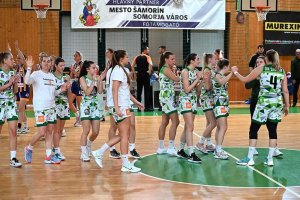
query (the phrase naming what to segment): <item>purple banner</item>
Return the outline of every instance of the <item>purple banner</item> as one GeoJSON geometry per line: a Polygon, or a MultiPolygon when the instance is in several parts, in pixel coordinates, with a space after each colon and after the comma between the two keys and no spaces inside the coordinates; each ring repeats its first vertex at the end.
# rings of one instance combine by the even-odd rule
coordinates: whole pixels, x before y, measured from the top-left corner
{"type": "Polygon", "coordinates": [[[127,22],[122,24],[122,27],[143,27],[148,28],[146,27],[157,28],[171,28],[169,29],[176,28],[184,28],[182,29],[189,28],[195,28],[201,22],[179,22],[161,21],[127,21],[127,22]]]}

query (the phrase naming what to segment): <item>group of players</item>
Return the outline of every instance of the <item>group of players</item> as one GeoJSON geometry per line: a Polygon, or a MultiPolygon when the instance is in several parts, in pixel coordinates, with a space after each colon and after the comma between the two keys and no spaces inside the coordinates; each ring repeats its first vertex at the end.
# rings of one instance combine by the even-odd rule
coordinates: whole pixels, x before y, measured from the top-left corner
{"type": "MultiPolygon", "coordinates": [[[[49,56],[45,53],[40,53],[39,64],[35,65],[32,56],[25,57],[16,44],[17,53],[18,51],[16,66],[11,51],[0,52],[0,100],[1,106],[0,117],[1,127],[7,119],[10,138],[10,165],[14,167],[22,167],[16,156],[17,139],[16,132],[25,132],[29,130],[26,121],[25,108],[26,102],[20,103],[18,110],[15,95],[28,98],[31,84],[33,89],[33,105],[37,130],[30,142],[24,149],[26,163],[32,163],[33,146],[44,136],[46,145],[46,155],[44,163],[49,164],[57,164],[66,159],[59,148],[59,143],[63,134],[65,122],[70,119],[70,110],[75,113],[76,119],[75,126],[82,126],[83,131],[80,139],[82,161],[90,161],[90,156],[94,157],[97,164],[102,167],[102,159],[105,151],[110,150],[110,157],[122,159],[122,172],[137,172],[141,170],[128,160],[128,153],[135,158],[141,158],[135,148],[135,122],[133,104],[143,110],[144,105],[136,100],[130,92],[130,86],[134,73],[134,66],[128,65],[129,59],[126,51],[107,49],[106,56],[108,61],[105,70],[99,74],[99,68],[93,61],[83,60],[80,52],[76,51],[74,55],[75,64],[70,69],[70,76],[64,73],[65,61],[59,57],[49,56]],[[91,146],[99,134],[100,124],[104,109],[102,105],[103,99],[100,94],[103,93],[103,83],[105,79],[107,94],[107,106],[110,116],[110,125],[107,142],[93,152],[91,146]],[[120,153],[113,147],[120,142],[120,153]],[[75,98],[79,111],[73,104],[75,98]],[[22,112],[24,104],[24,114],[17,114],[22,112]],[[20,124],[24,121],[24,129],[20,124]]],[[[241,81],[246,83],[259,78],[260,90],[257,103],[252,118],[249,135],[249,151],[247,156],[236,163],[240,165],[254,165],[253,156],[258,153],[255,148],[259,129],[262,124],[266,124],[269,132],[269,152],[265,162],[267,166],[272,166],[277,144],[277,125],[282,116],[282,109],[287,116],[289,105],[286,75],[280,65],[278,52],[271,50],[267,51],[266,56],[258,58],[256,62],[256,68],[246,77],[239,74],[236,66],[230,67],[229,60],[222,57],[222,51],[218,49],[213,53],[204,53],[203,58],[203,70],[199,72],[200,56],[195,53],[189,54],[186,59],[180,75],[173,73],[172,69],[175,64],[175,55],[171,52],[167,51],[161,54],[159,66],[159,79],[160,89],[159,100],[162,107],[162,118],[158,133],[159,142],[157,154],[166,154],[183,158],[194,163],[201,163],[201,159],[194,153],[193,139],[194,121],[197,110],[197,99],[199,99],[207,121],[203,134],[195,148],[205,154],[213,151],[215,159],[228,159],[228,154],[221,148],[227,128],[227,119],[229,115],[229,100],[227,88],[229,79],[234,75],[241,81]],[[179,122],[178,112],[182,115],[185,123],[178,150],[174,143],[179,122]],[[175,99],[174,82],[180,82],[182,87],[179,97],[178,108],[175,99]],[[164,145],[165,131],[171,119],[171,124],[169,130],[169,142],[167,150],[164,145]],[[216,126],[215,138],[216,145],[212,144],[211,133],[216,126]],[[188,151],[184,150],[186,144],[188,151]]]]}

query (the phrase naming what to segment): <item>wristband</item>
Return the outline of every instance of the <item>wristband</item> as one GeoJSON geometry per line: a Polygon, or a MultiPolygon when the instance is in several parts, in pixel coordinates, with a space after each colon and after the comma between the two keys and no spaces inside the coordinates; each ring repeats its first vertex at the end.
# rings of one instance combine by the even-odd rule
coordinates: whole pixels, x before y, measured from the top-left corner
{"type": "Polygon", "coordinates": [[[234,73],[235,75],[239,73],[237,72],[236,70],[234,73]]]}

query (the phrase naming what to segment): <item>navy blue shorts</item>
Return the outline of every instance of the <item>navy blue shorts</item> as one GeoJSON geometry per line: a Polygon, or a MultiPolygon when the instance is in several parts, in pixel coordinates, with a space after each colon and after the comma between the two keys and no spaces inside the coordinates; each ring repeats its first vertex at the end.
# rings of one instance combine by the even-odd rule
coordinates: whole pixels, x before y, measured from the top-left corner
{"type": "Polygon", "coordinates": [[[27,84],[26,86],[26,90],[22,89],[24,88],[19,88],[18,91],[19,92],[15,94],[16,96],[16,101],[19,102],[21,100],[29,101],[30,93],[30,88],[27,84]]]}
{"type": "Polygon", "coordinates": [[[80,87],[78,81],[73,81],[71,88],[71,92],[77,96],[82,96],[80,87]]]}

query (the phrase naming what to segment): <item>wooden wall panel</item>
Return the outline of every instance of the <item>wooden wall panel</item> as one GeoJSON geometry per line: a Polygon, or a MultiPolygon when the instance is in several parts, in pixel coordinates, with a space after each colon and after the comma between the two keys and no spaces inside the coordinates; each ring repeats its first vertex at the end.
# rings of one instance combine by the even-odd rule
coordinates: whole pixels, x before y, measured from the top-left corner
{"type": "MultiPolygon", "coordinates": [[[[40,36],[43,38],[42,50],[52,55],[59,55],[59,16],[58,12],[47,12],[47,18],[43,21],[42,31],[43,29],[42,35],[40,33],[40,22],[36,19],[36,15],[34,11],[20,11],[19,0],[6,0],[4,1],[0,1],[0,17],[2,21],[0,24],[0,51],[6,50],[6,42],[8,41],[12,44],[15,40],[19,40],[20,48],[27,54],[32,54],[37,62],[38,54],[40,51],[40,36]]],[[[236,21],[235,0],[226,0],[226,11],[231,13],[230,17],[229,44],[229,53],[228,57],[230,61],[231,65],[235,65],[239,66],[241,74],[248,75],[248,62],[250,58],[256,51],[257,45],[263,43],[263,23],[257,21],[256,13],[253,12],[245,13],[245,24],[238,24],[236,21]]],[[[242,101],[248,98],[250,91],[247,91],[242,83],[233,78],[230,82],[229,91],[231,100],[236,101],[242,101]]],[[[279,1],[279,10],[284,11],[300,11],[300,5],[298,0],[287,0],[285,1],[279,1]]],[[[290,62],[293,56],[281,56],[281,64],[285,69],[286,71],[290,71],[290,62]]],[[[71,0],[63,0],[62,6],[64,11],[70,11],[71,7],[71,0]]]]}

